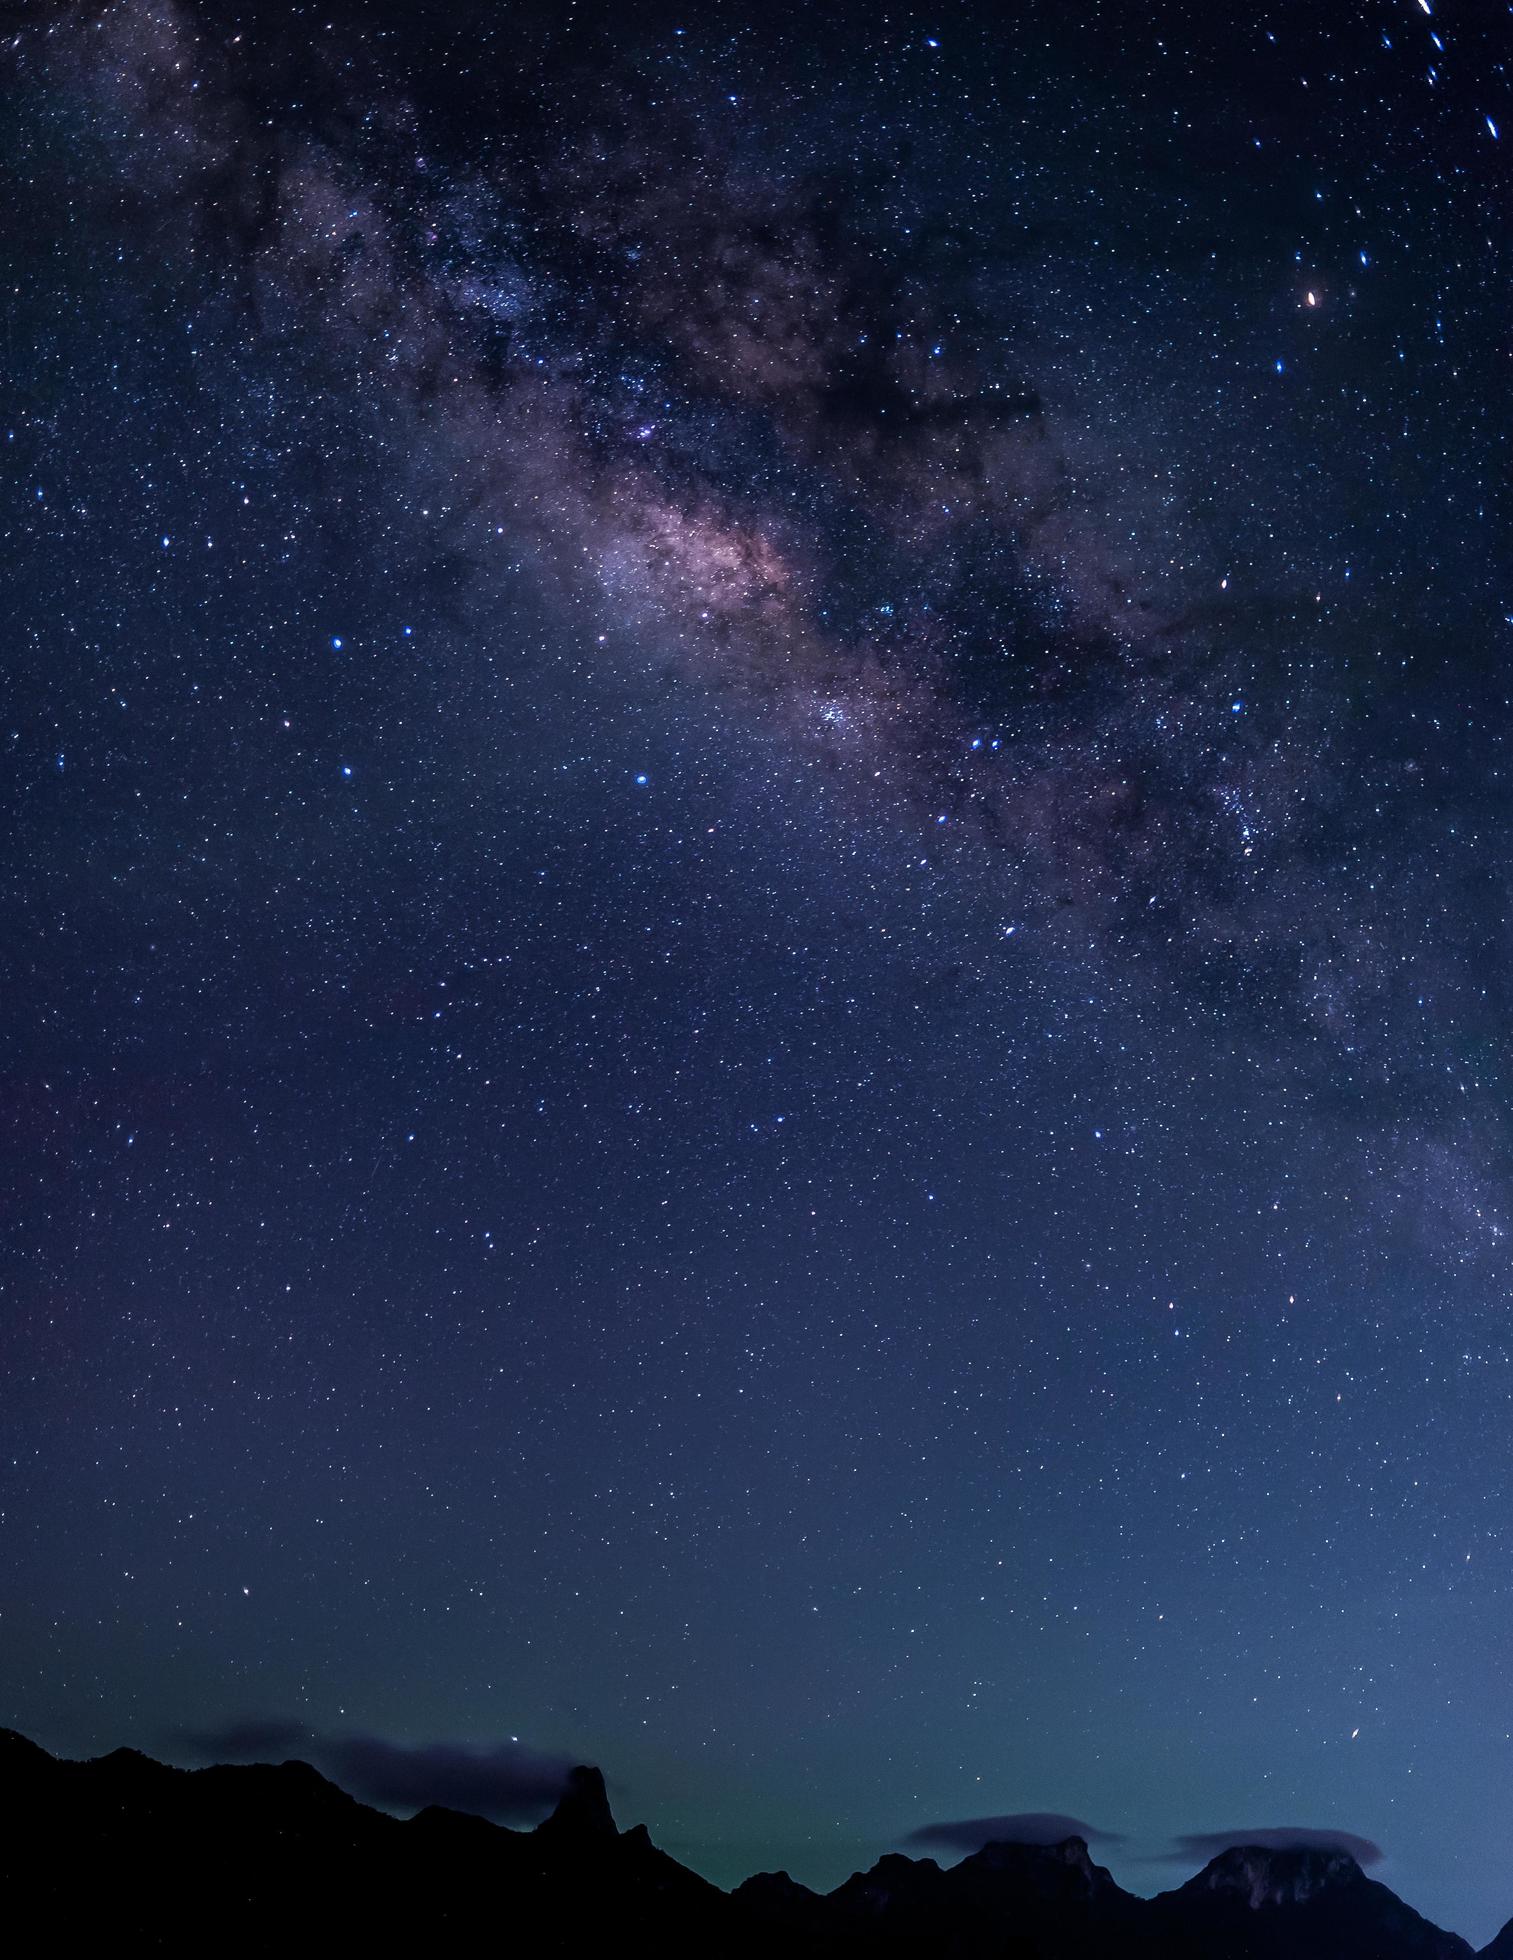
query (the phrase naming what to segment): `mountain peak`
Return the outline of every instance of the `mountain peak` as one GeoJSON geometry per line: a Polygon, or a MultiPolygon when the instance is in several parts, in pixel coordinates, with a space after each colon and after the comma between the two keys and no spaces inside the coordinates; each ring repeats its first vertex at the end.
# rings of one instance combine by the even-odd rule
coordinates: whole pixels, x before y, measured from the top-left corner
{"type": "Polygon", "coordinates": [[[1086,1841],[1079,1836],[1071,1836],[1055,1844],[1028,1844],[1011,1839],[991,1841],[969,1856],[964,1863],[985,1868],[997,1868],[1011,1861],[1020,1863],[1030,1860],[1065,1866],[1078,1871],[1091,1880],[1098,1868],[1093,1865],[1086,1841]]]}
{"type": "Polygon", "coordinates": [[[1486,1947],[1482,1947],[1475,1960],[1513,1960],[1513,1920],[1510,1920],[1486,1947]]]}
{"type": "Polygon", "coordinates": [[[1238,1844],[1217,1855],[1183,1890],[1227,1894],[1241,1897],[1253,1910],[1266,1906],[1302,1904],[1328,1887],[1361,1879],[1363,1874],[1355,1858],[1342,1849],[1307,1846],[1284,1848],[1238,1844]]]}
{"type": "Polygon", "coordinates": [[[553,1838],[592,1839],[618,1836],[618,1832],[609,1803],[603,1774],[597,1767],[578,1765],[569,1772],[566,1787],[553,1812],[537,1828],[538,1834],[546,1834],[553,1838]]]}
{"type": "MultiPolygon", "coordinates": [[[[293,1924],[319,1932],[305,1943],[399,1951],[434,1943],[438,1898],[446,1899],[448,1943],[472,1948],[496,1940],[502,1906],[521,1952],[600,1952],[643,1946],[675,1960],[754,1960],[779,1948],[797,1960],[840,1954],[859,1960],[932,1953],[973,1960],[1013,1953],[1147,1960],[1474,1960],[1468,1944],[1424,1920],[1336,1844],[1258,1843],[1240,1834],[1188,1884],[1147,1901],[1122,1891],[1075,1834],[1046,1845],[993,1841],[951,1867],[890,1853],[822,1897],[781,1872],[753,1878],[729,1896],[654,1846],[643,1827],[618,1833],[600,1771],[573,1769],[554,1812],[533,1834],[508,1832],[477,1816],[431,1807],[406,1825],[345,1795],[305,1763],[231,1765],[180,1772],[131,1752],[63,1764],[14,1733],[0,1732],[0,1799],[8,1819],[0,1838],[0,1876],[21,1906],[82,1931],[76,1945],[139,1944],[185,1952],[233,1903],[250,1913],[258,1951],[276,1946],[293,1924]]],[[[1513,1927],[1483,1957],[1513,1960],[1513,1927]]]]}
{"type": "Polygon", "coordinates": [[[750,1899],[762,1899],[810,1903],[816,1901],[819,1895],[810,1888],[794,1880],[785,1869],[755,1874],[741,1882],[735,1889],[734,1896],[750,1899]]]}

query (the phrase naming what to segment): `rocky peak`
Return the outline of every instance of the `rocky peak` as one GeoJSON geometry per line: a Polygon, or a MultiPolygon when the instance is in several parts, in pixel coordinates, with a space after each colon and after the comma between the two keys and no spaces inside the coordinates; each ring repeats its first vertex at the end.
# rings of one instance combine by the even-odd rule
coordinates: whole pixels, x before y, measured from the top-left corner
{"type": "Polygon", "coordinates": [[[555,1838],[579,1840],[615,1837],[619,1834],[610,1807],[602,1771],[594,1767],[580,1765],[570,1771],[564,1792],[552,1814],[537,1827],[537,1834],[555,1838]]]}
{"type": "Polygon", "coordinates": [[[1250,1908],[1302,1904],[1329,1887],[1361,1879],[1361,1869],[1355,1859],[1343,1850],[1306,1846],[1282,1849],[1237,1844],[1219,1855],[1183,1889],[1240,1896],[1250,1908]]]}
{"type": "Polygon", "coordinates": [[[1029,1844],[997,1839],[966,1858],[947,1875],[956,1895],[1001,1900],[1005,1911],[1020,1913],[1061,1908],[1074,1911],[1111,1909],[1123,1896],[1109,1871],[1094,1862],[1084,1838],[1074,1835],[1053,1843],[1029,1844]]]}
{"type": "Polygon", "coordinates": [[[986,1870],[1016,1868],[1032,1863],[1065,1868],[1078,1873],[1091,1883],[1099,1876],[1099,1869],[1092,1862],[1087,1844],[1081,1837],[1073,1836],[1058,1843],[1049,1845],[1031,1845],[1005,1841],[995,1841],[987,1844],[964,1861],[967,1865],[986,1870]]]}
{"type": "Polygon", "coordinates": [[[794,1880],[786,1870],[754,1874],[735,1888],[735,1896],[748,1900],[761,1900],[784,1904],[811,1903],[819,1896],[809,1888],[794,1880]]]}

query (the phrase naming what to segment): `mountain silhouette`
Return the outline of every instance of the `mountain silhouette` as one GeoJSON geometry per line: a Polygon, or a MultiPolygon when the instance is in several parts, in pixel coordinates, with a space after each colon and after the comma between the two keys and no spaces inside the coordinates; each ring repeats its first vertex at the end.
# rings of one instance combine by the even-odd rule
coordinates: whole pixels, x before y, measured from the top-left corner
{"type": "Polygon", "coordinates": [[[1486,1947],[1481,1950],[1477,1960],[1513,1960],[1513,1920],[1510,1920],[1486,1947]]]}
{"type": "Polygon", "coordinates": [[[1273,1849],[1242,1845],[1225,1851],[1183,1886],[1150,1902],[1152,1923],[1168,1937],[1172,1955],[1224,1954],[1254,1960],[1381,1960],[1383,1956],[1412,1960],[1471,1960],[1472,1950],[1465,1940],[1431,1925],[1383,1885],[1367,1876],[1350,1853],[1312,1848],[1273,1849]]]}
{"type": "MultiPolygon", "coordinates": [[[[165,1953],[311,1952],[330,1947],[394,1953],[481,1944],[533,1953],[596,1954],[645,1947],[662,1955],[860,1959],[864,1956],[951,1960],[1473,1960],[1467,1942],[1431,1925],[1339,1849],[1233,1846],[1182,1886],[1148,1901],[1123,1891],[1077,1836],[1051,1846],[991,1843],[952,1866],[892,1853],[823,1895],[781,1873],[757,1874],[728,1895],[659,1850],[643,1828],[618,1830],[599,1770],[577,1767],[552,1815],[530,1832],[432,1805],[404,1822],[358,1802],[302,1761],[175,1769],[126,1748],[87,1762],[60,1760],[14,1731],[0,1731],[0,1866],[11,1925],[46,1926],[50,1945],[131,1942],[165,1953]]],[[[1513,1922],[1480,1959],[1513,1960],[1513,1922]]]]}

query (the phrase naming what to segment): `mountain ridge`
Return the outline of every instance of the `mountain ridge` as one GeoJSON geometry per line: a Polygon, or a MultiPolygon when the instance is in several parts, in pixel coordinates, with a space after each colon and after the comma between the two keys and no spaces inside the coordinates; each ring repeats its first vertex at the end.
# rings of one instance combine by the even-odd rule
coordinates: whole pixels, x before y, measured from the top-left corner
{"type": "Polygon", "coordinates": [[[1179,1887],[1146,1900],[1123,1890],[1077,1835],[1052,1845],[991,1842],[949,1866],[891,1851],[824,1894],[779,1873],[757,1873],[727,1894],[658,1848],[643,1826],[619,1830],[599,1770],[578,1765],[552,1814],[528,1831],[434,1804],[403,1820],[360,1802],[302,1760],[178,1769],[127,1748],[84,1762],[55,1757],[19,1732],[0,1729],[0,1800],[16,1823],[0,1836],[0,1870],[14,1914],[40,1915],[77,1939],[135,1936],[169,1952],[213,1942],[224,1952],[302,1949],[359,1938],[381,1953],[440,1939],[496,1938],[505,1927],[533,1952],[588,1953],[642,1937],[663,1953],[807,1956],[945,1956],[947,1960],[1316,1960],[1511,1960],[1513,1920],[1476,1957],[1467,1941],[1426,1921],[1341,1849],[1234,1844],[1179,1887]]]}

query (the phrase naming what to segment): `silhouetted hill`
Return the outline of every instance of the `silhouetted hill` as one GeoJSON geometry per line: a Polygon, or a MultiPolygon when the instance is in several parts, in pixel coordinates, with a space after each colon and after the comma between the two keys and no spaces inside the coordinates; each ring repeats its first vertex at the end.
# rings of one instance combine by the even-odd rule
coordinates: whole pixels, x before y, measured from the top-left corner
{"type": "Polygon", "coordinates": [[[826,1927],[840,1950],[952,1955],[1121,1955],[1136,1940],[1145,1903],[1122,1891],[1106,1870],[1093,1864],[1080,1837],[1052,1847],[990,1844],[946,1870],[932,1860],[889,1854],[865,1873],[854,1875],[825,1899],[826,1927]]]}
{"type": "Polygon", "coordinates": [[[748,1880],[733,1897],[750,1915],[812,1952],[991,1960],[1472,1960],[1468,1943],[1429,1924],[1342,1852],[1248,1847],[1225,1851],[1180,1889],[1147,1901],[1124,1892],[1077,1837],[1051,1847],[991,1844],[946,1870],[932,1860],[890,1855],[821,1898],[781,1874],[748,1880]]]}
{"type": "Polygon", "coordinates": [[[1172,1957],[1223,1953],[1241,1960],[1380,1960],[1472,1960],[1472,1949],[1462,1938],[1434,1927],[1383,1885],[1367,1876],[1353,1857],[1338,1850],[1235,1847],[1220,1854],[1183,1886],[1151,1902],[1151,1918],[1172,1957]]]}
{"type": "Polygon", "coordinates": [[[1513,1920],[1510,1920],[1486,1947],[1480,1950],[1476,1960],[1513,1960],[1513,1920]]]}
{"type": "Polygon", "coordinates": [[[303,1762],[177,1770],[125,1749],[91,1762],[58,1761],[20,1735],[0,1731],[0,1875],[12,1927],[24,1920],[50,1929],[48,1944],[78,1950],[123,1940],[161,1951],[273,1952],[362,1947],[384,1953],[481,1943],[484,1951],[585,1953],[633,1944],[752,1953],[727,1895],[655,1848],[644,1831],[617,1832],[598,1770],[577,1769],[556,1812],[535,1831],[521,1833],[435,1806],[404,1822],[359,1803],[303,1762]]]}
{"type": "Polygon", "coordinates": [[[825,1905],[823,1897],[794,1880],[786,1871],[758,1874],[746,1880],[734,1890],[732,1898],[741,1912],[753,1925],[776,1932],[791,1934],[816,1927],[824,1921],[825,1905]]]}
{"type": "MultiPolygon", "coordinates": [[[[603,1955],[644,1947],[661,1955],[853,1960],[869,1955],[967,1960],[1473,1960],[1467,1943],[1422,1919],[1341,1849],[1238,1847],[1224,1851],[1184,1886],[1148,1901],[1124,1892],[1076,1836],[1052,1846],[991,1843],[950,1868],[892,1853],[823,1896],[779,1873],[754,1876],[728,1896],[656,1848],[643,1828],[617,1830],[599,1771],[579,1767],[552,1816],[533,1831],[515,1831],[435,1805],[403,1822],[354,1800],[304,1762],[176,1770],[127,1749],[90,1762],[59,1761],[17,1733],[0,1731],[0,1864],[10,1925],[35,1924],[62,1950],[122,1942],[160,1952],[443,1951],[462,1948],[603,1955]]],[[[1482,1959],[1513,1960],[1513,1924],[1482,1959]]]]}

